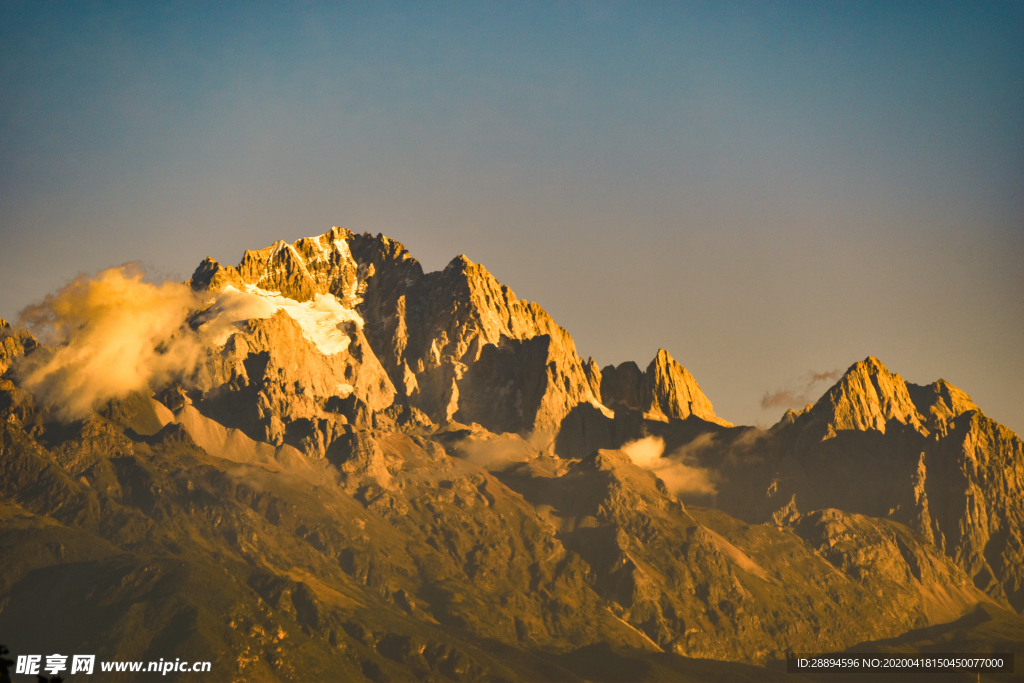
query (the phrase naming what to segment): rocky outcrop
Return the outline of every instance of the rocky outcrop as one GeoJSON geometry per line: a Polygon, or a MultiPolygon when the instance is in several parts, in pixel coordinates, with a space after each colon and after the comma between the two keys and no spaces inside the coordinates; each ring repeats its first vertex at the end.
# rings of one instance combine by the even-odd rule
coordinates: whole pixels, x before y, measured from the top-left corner
{"type": "Polygon", "coordinates": [[[930,385],[920,386],[908,382],[906,386],[923,425],[930,431],[944,435],[951,422],[964,413],[971,411],[980,410],[967,394],[941,379],[930,385]]]}
{"type": "MultiPolygon", "coordinates": [[[[324,457],[334,440],[345,433],[346,424],[359,428],[373,427],[375,419],[391,406],[398,392],[378,358],[364,330],[365,322],[353,309],[361,302],[358,275],[360,267],[349,250],[352,232],[336,228],[321,237],[301,239],[290,245],[280,242],[263,250],[247,251],[237,268],[221,266],[209,258],[199,265],[191,281],[192,289],[217,294],[238,289],[235,299],[265,301],[275,312],[269,317],[253,318],[236,323],[222,344],[211,349],[192,381],[195,404],[204,414],[247,433],[250,437],[278,445],[289,443],[319,457],[324,457]]],[[[194,324],[201,332],[209,319],[219,321],[219,303],[197,315],[194,324]]]]}
{"type": "Polygon", "coordinates": [[[926,508],[931,521],[930,536],[935,544],[960,563],[978,586],[993,596],[1007,600],[1019,613],[1024,611],[1024,444],[1014,432],[990,419],[977,410],[969,410],[948,423],[948,432],[925,451],[915,492],[926,508]]]}
{"type": "Polygon", "coordinates": [[[424,274],[419,262],[399,242],[380,235],[374,236],[353,234],[349,239],[349,247],[358,266],[360,302],[357,307],[366,322],[365,331],[370,343],[401,397],[415,397],[419,392],[415,362],[411,368],[406,359],[406,352],[411,336],[418,335],[423,324],[422,309],[424,274]]]}
{"type": "Polygon", "coordinates": [[[468,370],[459,385],[459,409],[455,416],[458,421],[469,423],[476,422],[494,432],[508,432],[539,436],[539,443],[553,439],[563,418],[578,404],[593,402],[589,384],[573,362],[567,362],[573,350],[559,347],[558,341],[545,334],[522,341],[504,338],[497,345],[489,344],[483,348],[480,357],[468,370]]]}
{"type": "Polygon", "coordinates": [[[593,396],[599,400],[602,400],[601,390],[602,378],[602,374],[595,360],[591,356],[582,366],[593,396]]]}
{"type": "Polygon", "coordinates": [[[612,410],[639,410],[645,419],[664,421],[675,419],[684,420],[692,416],[724,426],[732,426],[732,424],[716,416],[713,407],[689,371],[673,359],[667,351],[660,349],[643,374],[634,362],[630,361],[617,366],[607,366],[600,372],[601,401],[612,410]]]}
{"type": "Polygon", "coordinates": [[[0,318],[0,375],[6,373],[15,359],[34,349],[38,345],[36,340],[32,334],[26,330],[20,329],[16,330],[4,320],[0,318]]]}
{"type": "MultiPolygon", "coordinates": [[[[479,360],[487,347],[498,353],[504,340],[522,342],[543,336],[547,337],[547,363],[555,363],[550,375],[554,381],[546,383],[536,402],[544,405],[544,410],[532,415],[527,410],[516,431],[528,432],[553,428],[578,401],[595,401],[571,336],[554,322],[538,304],[517,299],[509,288],[498,283],[484,267],[460,255],[442,271],[426,276],[417,303],[417,327],[410,334],[403,361],[416,377],[419,392],[413,396],[413,403],[439,423],[451,419],[466,400],[476,404],[490,400],[490,389],[475,379],[463,380],[469,368],[479,360]]],[[[534,393],[536,388],[523,388],[527,394],[534,393]]]]}
{"type": "Polygon", "coordinates": [[[716,416],[711,403],[704,394],[689,371],[673,359],[667,351],[660,349],[645,372],[644,401],[642,408],[647,419],[686,419],[692,415],[707,421],[731,427],[730,423],[716,416]]]}
{"type": "MultiPolygon", "coordinates": [[[[308,430],[311,423],[327,431],[330,423],[355,421],[359,406],[365,406],[369,413],[362,419],[372,420],[372,412],[382,411],[392,404],[396,391],[357,326],[347,329],[352,338],[344,351],[327,355],[305,338],[301,326],[282,309],[269,318],[248,320],[219,348],[211,349],[204,364],[198,369],[192,382],[197,407],[205,414],[229,426],[243,430],[252,438],[278,445],[287,441],[289,431],[308,430]]],[[[317,447],[318,454],[323,455],[323,447],[317,447]]]]}
{"type": "Polygon", "coordinates": [[[324,235],[301,239],[290,245],[282,240],[262,250],[246,250],[238,267],[225,267],[208,258],[197,269],[191,281],[192,288],[203,290],[219,289],[227,285],[247,284],[302,302],[312,300],[316,294],[332,294],[347,308],[353,308],[357,300],[357,264],[352,256],[348,242],[352,237],[352,232],[336,227],[324,235]]]}

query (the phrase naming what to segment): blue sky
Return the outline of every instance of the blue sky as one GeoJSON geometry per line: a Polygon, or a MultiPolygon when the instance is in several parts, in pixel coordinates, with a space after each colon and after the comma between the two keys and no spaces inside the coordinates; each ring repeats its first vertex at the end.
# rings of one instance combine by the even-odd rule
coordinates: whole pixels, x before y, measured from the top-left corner
{"type": "Polygon", "coordinates": [[[186,278],[205,255],[236,264],[243,250],[323,232],[333,225],[388,235],[405,243],[427,269],[439,269],[460,252],[485,265],[520,296],[540,302],[601,365],[635,359],[644,366],[662,346],[693,372],[721,415],[736,422],[771,424],[782,410],[760,408],[764,392],[803,386],[808,372],[841,369],[871,354],[914,383],[943,377],[971,394],[990,416],[1024,432],[1024,136],[1024,3],[215,3],[7,3],[0,8],[0,315],[15,320],[19,310],[79,273],[140,260],[155,277],[186,278]]]}

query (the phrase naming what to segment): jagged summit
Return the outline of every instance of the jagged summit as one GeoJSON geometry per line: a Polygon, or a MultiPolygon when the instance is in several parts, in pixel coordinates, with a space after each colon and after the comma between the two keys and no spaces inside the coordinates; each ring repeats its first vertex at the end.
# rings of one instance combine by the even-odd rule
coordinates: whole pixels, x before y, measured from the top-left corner
{"type": "Polygon", "coordinates": [[[475,267],[483,267],[475,263],[464,254],[460,254],[453,258],[446,267],[446,269],[452,268],[461,269],[468,272],[475,267]]]}
{"type": "MultiPolygon", "coordinates": [[[[192,289],[217,291],[230,287],[261,297],[281,296],[300,303],[327,296],[358,315],[368,344],[362,346],[354,332],[352,346],[364,363],[381,364],[396,392],[395,401],[418,411],[438,425],[451,421],[476,422],[500,431],[555,434],[562,420],[580,403],[603,407],[590,385],[572,339],[538,304],[521,300],[485,268],[461,254],[440,271],[427,274],[400,243],[380,235],[358,234],[336,227],[323,236],[302,239],[290,244],[280,241],[264,249],[246,251],[238,267],[225,267],[208,258],[200,264],[191,281],[192,289]]],[[[370,372],[371,388],[350,381],[360,401],[368,403],[388,389],[370,372]]],[[[268,413],[287,423],[271,401],[268,413]]]]}
{"type": "MultiPolygon", "coordinates": [[[[348,331],[351,346],[345,379],[337,379],[338,386],[350,385],[357,399],[379,412],[389,400],[417,411],[435,424],[476,422],[491,430],[529,435],[544,434],[549,444],[566,419],[588,405],[609,420],[613,414],[607,402],[626,410],[639,410],[645,419],[665,422],[694,416],[725,426],[691,374],[662,349],[642,374],[634,364],[607,369],[605,379],[592,360],[586,369],[570,334],[553,320],[539,304],[519,299],[484,267],[461,254],[440,271],[427,273],[401,244],[382,235],[358,234],[335,226],[326,234],[245,252],[238,267],[224,266],[208,258],[197,267],[190,284],[196,291],[217,291],[232,288],[253,296],[271,298],[289,314],[326,297],[351,314],[360,329],[348,331]],[[378,371],[356,372],[358,364],[382,367],[388,381],[382,382],[378,371]]],[[[287,432],[288,418],[268,396],[253,437],[266,435],[271,418],[279,419],[287,432]]],[[[221,395],[219,383],[229,386],[232,376],[247,374],[235,360],[231,372],[208,373],[218,378],[206,389],[221,395]]],[[[328,419],[312,407],[301,414],[302,419],[328,419]]]]}
{"type": "Polygon", "coordinates": [[[855,362],[815,405],[809,414],[826,422],[832,431],[873,429],[884,433],[888,422],[894,420],[920,428],[921,420],[904,381],[898,374],[892,374],[878,358],[869,356],[864,361],[855,362]]]}
{"type": "Polygon", "coordinates": [[[691,415],[725,426],[732,426],[732,424],[716,416],[712,404],[701,390],[696,380],[689,371],[673,359],[666,350],[660,348],[655,357],[648,366],[645,375],[647,382],[644,399],[650,405],[645,412],[653,419],[686,419],[691,415]]]}
{"type": "Polygon", "coordinates": [[[400,261],[410,261],[418,265],[402,244],[380,235],[373,237],[368,234],[358,235],[347,229],[333,227],[328,233],[315,237],[302,238],[291,244],[281,240],[266,248],[257,250],[246,250],[238,267],[222,266],[209,257],[197,268],[191,282],[194,289],[217,289],[226,285],[249,285],[285,296],[300,302],[308,301],[318,294],[332,294],[345,306],[351,308],[359,302],[358,282],[360,278],[359,265],[352,250],[365,251],[369,248],[393,255],[400,261]]]}
{"type": "Polygon", "coordinates": [[[926,386],[907,383],[876,358],[870,357],[854,364],[813,406],[800,412],[789,411],[755,450],[763,460],[754,468],[745,467],[724,473],[730,487],[718,497],[729,511],[752,521],[781,520],[792,512],[831,508],[893,520],[906,524],[958,562],[975,584],[997,600],[1007,602],[1019,611],[1024,610],[1024,502],[1019,483],[1024,480],[1024,444],[1015,433],[985,416],[966,393],[942,379],[926,386]]]}
{"type": "Polygon", "coordinates": [[[782,422],[793,422],[804,416],[825,427],[829,436],[843,430],[873,430],[885,433],[888,424],[894,421],[909,426],[922,433],[945,432],[953,420],[966,412],[981,410],[966,393],[942,379],[928,385],[917,385],[905,382],[901,376],[893,373],[877,358],[869,357],[851,366],[835,385],[830,388],[813,407],[800,412],[788,411],[782,422]]]}
{"type": "Polygon", "coordinates": [[[598,373],[594,367],[589,373],[599,384],[603,403],[613,409],[639,410],[646,419],[664,421],[675,419],[685,420],[692,415],[707,421],[729,427],[733,425],[715,415],[713,407],[690,372],[672,358],[668,351],[660,349],[649,364],[645,372],[641,372],[636,362],[628,361],[616,366],[607,366],[598,373]]]}

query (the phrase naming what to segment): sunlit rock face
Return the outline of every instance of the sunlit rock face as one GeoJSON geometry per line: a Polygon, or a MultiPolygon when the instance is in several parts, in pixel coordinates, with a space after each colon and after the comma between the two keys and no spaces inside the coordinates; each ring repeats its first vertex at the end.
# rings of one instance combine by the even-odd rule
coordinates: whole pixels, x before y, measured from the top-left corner
{"type": "MultiPolygon", "coordinates": [[[[572,339],[538,304],[521,300],[507,287],[502,285],[483,267],[460,255],[441,272],[424,275],[417,269],[395,268],[393,259],[372,263],[364,310],[369,318],[379,322],[372,323],[381,355],[388,358],[389,371],[411,403],[440,424],[455,419],[474,421],[484,413],[494,414],[507,402],[514,407],[513,416],[501,417],[503,430],[524,433],[555,430],[560,420],[580,401],[596,402],[585,376],[572,339]],[[522,370],[532,376],[528,386],[506,376],[503,395],[493,396],[494,388],[479,373],[495,372],[496,354],[515,353],[518,343],[546,336],[545,349],[535,356],[542,367],[522,370]],[[486,353],[489,370],[480,369],[472,378],[466,374],[486,353]],[[401,286],[392,289],[388,284],[396,278],[393,270],[402,270],[401,286]],[[401,293],[384,298],[383,291],[401,293]]],[[[363,245],[355,252],[373,251],[363,245]]]]}
{"type": "Polygon", "coordinates": [[[355,306],[357,295],[357,265],[349,248],[350,231],[334,227],[329,233],[321,236],[301,239],[291,245],[280,241],[269,247],[258,250],[246,250],[238,267],[225,267],[208,258],[198,268],[192,279],[193,288],[218,289],[226,285],[252,285],[266,291],[272,291],[299,302],[310,301],[316,294],[332,294],[347,308],[355,306]]]}
{"type": "Polygon", "coordinates": [[[200,410],[258,439],[277,444],[303,441],[314,443],[321,458],[339,424],[360,423],[372,426],[373,415],[392,406],[397,391],[364,333],[365,322],[354,307],[358,302],[356,264],[344,238],[351,234],[337,229],[318,238],[303,239],[290,246],[281,242],[267,249],[246,252],[238,268],[226,268],[208,259],[199,266],[191,282],[193,289],[215,295],[214,305],[196,315],[192,324],[200,331],[209,331],[216,342],[195,377],[195,403],[200,410]]]}
{"type": "Polygon", "coordinates": [[[973,402],[967,394],[941,379],[930,385],[920,386],[911,383],[907,384],[908,391],[923,422],[924,427],[931,432],[944,435],[953,421],[962,414],[972,411],[980,411],[979,407],[973,402]]]}
{"type": "Polygon", "coordinates": [[[730,423],[716,416],[712,405],[688,370],[674,360],[666,350],[660,349],[646,370],[643,394],[644,403],[642,407],[646,416],[652,419],[685,419],[692,415],[725,426],[732,426],[730,423]]]}
{"type": "Polygon", "coordinates": [[[35,338],[25,330],[14,330],[7,321],[0,319],[0,375],[4,374],[10,367],[11,363],[17,358],[24,355],[26,351],[32,350],[37,344],[35,338]]]}
{"type": "MultiPolygon", "coordinates": [[[[571,337],[539,305],[520,300],[483,267],[462,256],[453,260],[442,272],[426,274],[400,243],[381,236],[357,235],[337,227],[325,235],[246,252],[238,267],[224,267],[207,258],[192,278],[192,288],[214,292],[234,289],[264,300],[299,322],[304,337],[323,354],[336,357],[330,364],[342,374],[310,370],[304,374],[319,378],[303,393],[305,408],[293,412],[293,419],[317,417],[313,405],[324,396],[318,385],[352,386],[352,393],[374,413],[382,412],[397,400],[404,408],[415,408],[439,425],[455,419],[489,425],[500,431],[545,435],[550,441],[567,414],[579,403],[598,404],[571,337]],[[306,319],[326,307],[325,300],[338,304],[337,323],[349,340],[351,350],[335,344],[334,352],[306,319]],[[500,359],[510,353],[525,362],[500,363],[500,359]],[[530,347],[540,351],[523,355],[517,349],[530,347]],[[485,362],[471,373],[482,356],[485,362]]],[[[225,350],[203,388],[208,392],[239,377],[245,383],[244,358],[270,350],[258,342],[283,333],[279,346],[295,342],[280,328],[273,332],[266,324],[254,344],[251,329],[225,350]]],[[[267,395],[259,410],[287,424],[289,416],[274,408],[279,397],[267,395]]],[[[308,359],[288,358],[303,368],[308,359]]]]}
{"type": "Polygon", "coordinates": [[[674,419],[683,420],[693,416],[725,426],[732,426],[732,424],[716,416],[712,404],[702,391],[691,373],[673,359],[667,351],[661,348],[643,373],[632,360],[616,366],[608,366],[595,375],[599,379],[602,401],[612,409],[639,410],[645,419],[667,421],[674,419]]]}
{"type": "Polygon", "coordinates": [[[910,396],[907,385],[898,374],[893,374],[876,358],[870,357],[865,360],[854,364],[843,376],[817,403],[810,414],[823,422],[829,436],[843,430],[876,430],[884,433],[889,422],[894,421],[917,428],[922,428],[922,420],[910,396]]]}
{"type": "MultiPolygon", "coordinates": [[[[601,371],[591,359],[587,370],[571,337],[539,305],[518,299],[508,287],[500,284],[484,267],[461,255],[440,272],[424,274],[418,262],[397,241],[336,228],[324,235],[246,252],[238,267],[224,267],[207,258],[192,277],[192,288],[213,292],[234,290],[261,298],[300,323],[305,338],[323,352],[328,343],[309,330],[310,309],[324,310],[326,300],[352,315],[337,321],[352,345],[352,352],[338,354],[346,375],[336,385],[350,385],[356,398],[372,413],[381,413],[395,402],[395,414],[414,409],[437,425],[451,421],[476,422],[496,431],[518,433],[551,445],[566,420],[579,424],[580,406],[589,407],[598,420],[614,417],[606,403],[624,411],[641,410],[645,419],[665,421],[693,416],[726,426],[691,374],[661,349],[643,374],[631,363],[601,371]],[[389,382],[381,382],[378,366],[383,368],[389,382]]],[[[236,359],[229,367],[220,367],[203,388],[208,391],[245,375],[236,346],[224,347],[236,359]]],[[[324,395],[315,389],[306,392],[305,409],[294,413],[294,419],[314,419],[317,411],[311,406],[324,395]]],[[[288,422],[269,395],[256,412],[288,422]]],[[[590,431],[608,431],[599,424],[590,431]]],[[[256,343],[253,353],[266,351],[256,343]]]]}

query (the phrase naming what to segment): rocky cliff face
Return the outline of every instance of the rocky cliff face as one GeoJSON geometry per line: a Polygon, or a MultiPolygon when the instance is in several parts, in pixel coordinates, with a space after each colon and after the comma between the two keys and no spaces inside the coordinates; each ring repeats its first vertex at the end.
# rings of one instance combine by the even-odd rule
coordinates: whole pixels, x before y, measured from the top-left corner
{"type": "Polygon", "coordinates": [[[732,424],[716,416],[711,403],[703,393],[692,375],[663,349],[659,349],[658,353],[648,366],[645,375],[642,409],[648,419],[686,419],[692,415],[707,421],[727,426],[732,424]]]}
{"type": "Polygon", "coordinates": [[[922,428],[920,416],[910,396],[907,385],[899,375],[890,373],[875,357],[869,357],[863,361],[854,364],[832,388],[820,399],[808,413],[804,421],[815,420],[828,438],[843,430],[874,430],[884,433],[888,424],[894,421],[917,428],[922,428]]]}
{"type": "Polygon", "coordinates": [[[352,308],[357,301],[357,265],[351,253],[348,241],[352,236],[350,231],[334,228],[323,236],[300,239],[292,245],[279,241],[266,249],[246,250],[238,267],[225,267],[208,258],[201,263],[192,278],[192,286],[197,289],[219,289],[227,285],[251,285],[267,291],[272,291],[300,302],[310,301],[317,294],[330,294],[338,298],[345,307],[352,308]]]}
{"type": "Polygon", "coordinates": [[[7,321],[0,319],[0,375],[5,374],[15,359],[34,349],[37,345],[35,338],[28,332],[24,330],[14,330],[7,321]]]}
{"type": "Polygon", "coordinates": [[[1024,486],[1024,446],[1016,434],[988,418],[977,410],[968,410],[948,424],[948,431],[924,454],[915,481],[915,493],[923,518],[927,515],[933,542],[961,564],[974,579],[975,584],[994,596],[1006,599],[1019,612],[1024,611],[1024,504],[1021,493],[1024,486]]]}
{"type": "Polygon", "coordinates": [[[487,411],[487,403],[495,400],[487,381],[478,373],[463,383],[467,370],[477,362],[488,348],[489,372],[493,372],[499,353],[516,353],[528,347],[517,343],[545,336],[546,340],[528,346],[538,349],[537,362],[542,362],[542,378],[535,374],[530,377],[543,383],[537,387],[506,386],[512,394],[525,389],[525,395],[508,399],[518,403],[515,431],[522,433],[543,432],[552,436],[561,419],[580,401],[595,402],[571,337],[536,304],[517,299],[511,290],[499,284],[486,269],[460,256],[439,274],[427,278],[422,306],[421,333],[412,338],[406,349],[406,363],[413,366],[422,380],[424,410],[438,421],[452,418],[465,403],[469,413],[478,416],[487,411]]]}
{"type": "Polygon", "coordinates": [[[941,379],[930,385],[920,386],[910,383],[906,385],[912,400],[925,428],[931,432],[944,436],[951,422],[961,415],[971,411],[980,411],[967,394],[941,379]]]}
{"type": "MultiPolygon", "coordinates": [[[[352,342],[338,385],[350,384],[356,397],[375,414],[397,401],[403,412],[413,407],[438,425],[455,419],[484,424],[496,430],[536,435],[550,443],[563,420],[579,403],[600,406],[571,336],[554,322],[539,305],[520,300],[483,267],[462,256],[453,260],[442,272],[426,274],[401,244],[381,236],[357,235],[337,227],[325,235],[247,252],[237,268],[222,266],[207,258],[192,277],[192,288],[214,292],[231,286],[255,296],[285,297],[302,305],[325,296],[334,297],[341,306],[357,312],[360,324],[347,332],[352,342]],[[381,380],[378,364],[388,376],[381,380]]],[[[261,353],[265,343],[240,352],[235,342],[224,349],[231,359],[217,360],[201,389],[209,392],[234,380],[245,385],[244,357],[261,353]]],[[[290,417],[273,408],[275,400],[268,396],[260,405],[265,423],[272,416],[282,422],[264,437],[278,440],[290,417]]],[[[304,392],[306,407],[291,419],[322,418],[311,405],[326,394],[315,389],[304,392]]],[[[284,337],[279,345],[291,344],[284,337]]]]}
{"type": "Polygon", "coordinates": [[[636,364],[630,361],[616,366],[607,366],[597,376],[600,383],[602,401],[611,408],[640,411],[645,419],[664,421],[675,419],[684,420],[693,416],[725,426],[732,426],[732,424],[716,416],[711,403],[701,390],[693,376],[663,349],[659,349],[655,357],[648,366],[645,372],[641,372],[636,364]]]}
{"type": "Polygon", "coordinates": [[[345,351],[331,354],[324,353],[303,336],[301,326],[282,309],[269,318],[246,320],[221,349],[211,351],[195,382],[196,404],[201,411],[227,425],[241,429],[253,438],[278,445],[301,431],[330,432],[336,424],[372,424],[373,411],[383,411],[393,403],[395,390],[359,329],[353,325],[349,330],[351,341],[345,351]]]}

